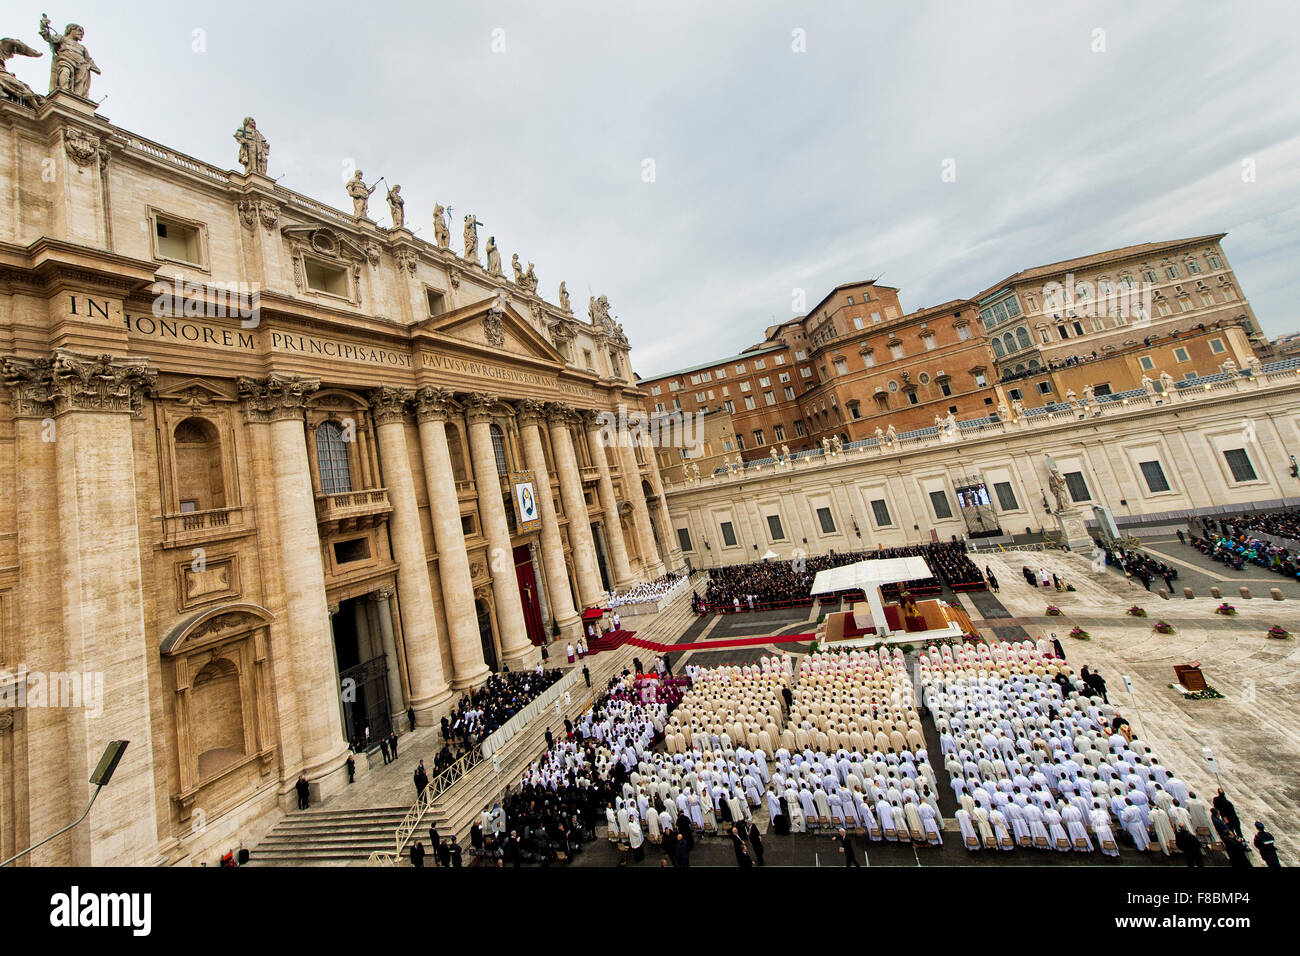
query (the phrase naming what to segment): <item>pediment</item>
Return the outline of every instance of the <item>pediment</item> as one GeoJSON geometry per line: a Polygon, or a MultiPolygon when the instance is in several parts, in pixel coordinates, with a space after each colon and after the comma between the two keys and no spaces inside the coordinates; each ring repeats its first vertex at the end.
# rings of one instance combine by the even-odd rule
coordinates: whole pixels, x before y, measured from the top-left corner
{"type": "Polygon", "coordinates": [[[479,349],[529,358],[548,364],[564,367],[565,359],[544,336],[516,311],[509,303],[499,304],[498,297],[494,296],[478,302],[427,320],[417,326],[415,336],[429,335],[445,342],[456,342],[479,349]]]}
{"type": "Polygon", "coordinates": [[[176,402],[198,407],[218,402],[231,402],[236,400],[236,396],[227,392],[208,380],[196,377],[191,377],[168,385],[157,390],[156,395],[157,400],[176,402]]]}
{"type": "Polygon", "coordinates": [[[249,603],[239,603],[221,606],[200,611],[176,624],[163,639],[160,645],[160,655],[166,657],[194,650],[270,623],[274,620],[274,615],[264,607],[249,603]]]}

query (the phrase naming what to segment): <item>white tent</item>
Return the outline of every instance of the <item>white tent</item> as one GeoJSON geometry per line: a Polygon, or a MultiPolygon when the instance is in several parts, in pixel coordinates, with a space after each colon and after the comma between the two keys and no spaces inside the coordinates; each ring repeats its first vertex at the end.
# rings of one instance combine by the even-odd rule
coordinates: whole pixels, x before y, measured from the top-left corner
{"type": "Polygon", "coordinates": [[[883,637],[890,633],[879,589],[884,584],[904,582],[932,577],[933,573],[924,559],[919,557],[894,558],[867,560],[818,572],[814,580],[810,593],[814,595],[832,593],[859,588],[864,591],[877,634],[883,637]]]}
{"type": "Polygon", "coordinates": [[[762,555],[762,560],[766,561],[775,559],[779,558],[779,555],[773,551],[769,549],[766,553],[762,555]]]}

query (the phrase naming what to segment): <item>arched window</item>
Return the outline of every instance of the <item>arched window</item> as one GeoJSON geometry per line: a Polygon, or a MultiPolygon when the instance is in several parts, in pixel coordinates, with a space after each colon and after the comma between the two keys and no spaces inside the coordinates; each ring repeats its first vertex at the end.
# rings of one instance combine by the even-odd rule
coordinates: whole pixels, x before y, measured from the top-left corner
{"type": "Polygon", "coordinates": [[[503,432],[499,425],[493,423],[490,427],[490,432],[497,470],[499,475],[506,475],[509,471],[509,464],[506,450],[505,437],[503,432]]]}
{"type": "Polygon", "coordinates": [[[191,728],[194,735],[193,745],[197,758],[198,775],[201,780],[210,777],[245,755],[245,734],[239,677],[235,665],[225,658],[211,660],[195,677],[191,689],[191,728]]]}
{"type": "Polygon", "coordinates": [[[178,423],[173,434],[175,456],[176,490],[180,512],[204,511],[226,507],[221,446],[219,435],[213,423],[200,418],[190,418],[178,423]]]}
{"type": "Polygon", "coordinates": [[[1010,353],[1016,351],[1016,347],[1015,340],[1011,333],[1007,332],[1002,336],[1002,341],[1007,353],[1010,353]]]}
{"type": "Polygon", "coordinates": [[[1028,348],[1032,345],[1032,341],[1027,329],[1022,326],[1016,330],[1016,336],[1018,344],[1022,348],[1028,348]]]}
{"type": "Polygon", "coordinates": [[[325,421],[317,428],[316,441],[318,468],[322,492],[326,494],[335,494],[353,491],[350,460],[343,430],[339,424],[333,421],[325,421]]]}
{"type": "Polygon", "coordinates": [[[993,351],[997,357],[1003,357],[1006,353],[1000,339],[995,337],[992,340],[993,351]]]}

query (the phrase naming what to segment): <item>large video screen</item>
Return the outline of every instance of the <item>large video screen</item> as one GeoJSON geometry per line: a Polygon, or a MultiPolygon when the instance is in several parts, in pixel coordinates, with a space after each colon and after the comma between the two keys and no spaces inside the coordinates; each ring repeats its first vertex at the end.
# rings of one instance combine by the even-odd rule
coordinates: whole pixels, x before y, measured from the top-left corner
{"type": "Polygon", "coordinates": [[[991,507],[991,501],[985,484],[981,482],[960,486],[955,489],[958,502],[963,509],[974,507],[991,507]]]}

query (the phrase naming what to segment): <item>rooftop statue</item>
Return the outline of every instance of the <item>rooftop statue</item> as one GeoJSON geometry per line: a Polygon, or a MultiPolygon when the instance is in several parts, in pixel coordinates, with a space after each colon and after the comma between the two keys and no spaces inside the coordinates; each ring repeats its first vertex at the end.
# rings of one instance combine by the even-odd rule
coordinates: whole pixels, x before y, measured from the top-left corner
{"type": "Polygon", "coordinates": [[[8,71],[7,62],[12,56],[18,55],[30,57],[39,57],[43,54],[19,40],[4,37],[0,42],[0,92],[17,101],[33,106],[39,105],[42,97],[36,93],[25,83],[8,71]]]}
{"type": "Polygon", "coordinates": [[[61,90],[89,99],[90,73],[101,73],[98,67],[90,56],[87,49],[81,42],[86,32],[79,24],[68,24],[61,35],[51,31],[49,16],[42,15],[39,26],[40,35],[50,46],[53,56],[51,67],[50,93],[61,90]]]}
{"type": "Polygon", "coordinates": [[[252,117],[245,117],[241,126],[235,133],[234,137],[239,145],[238,161],[245,168],[245,174],[257,173],[265,175],[267,171],[267,162],[270,150],[269,143],[257,128],[255,121],[252,117]]]}

